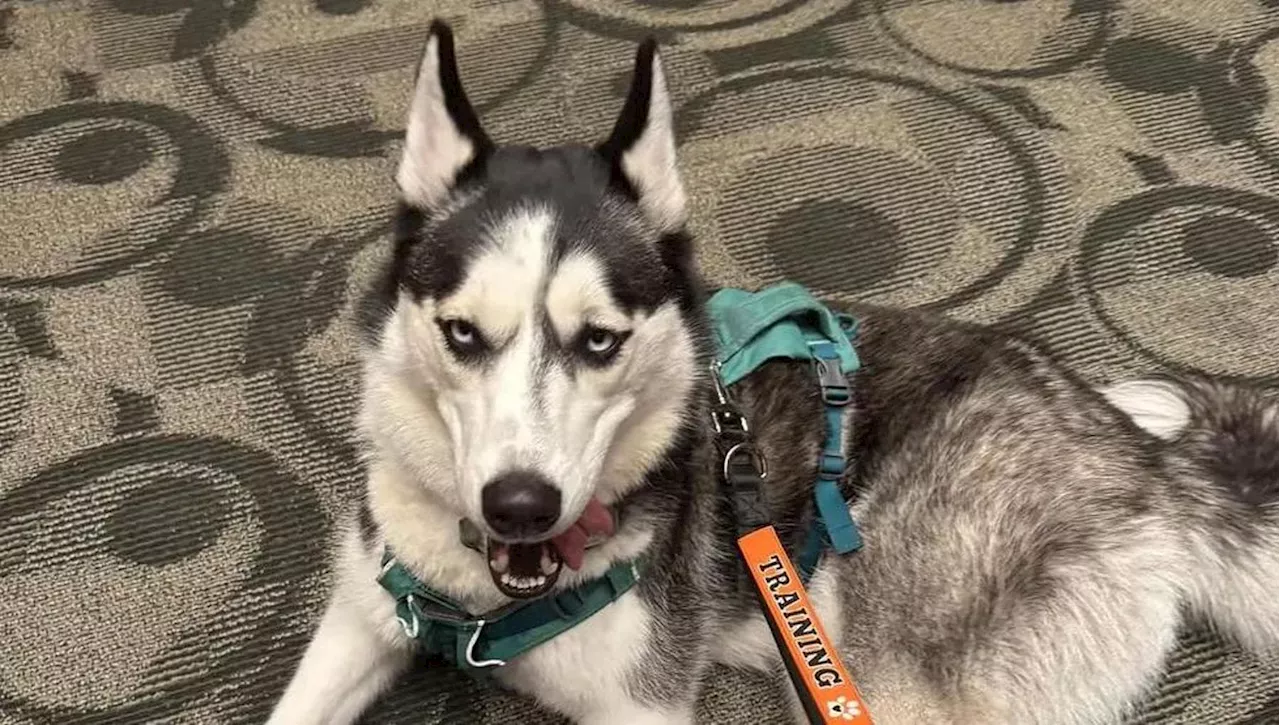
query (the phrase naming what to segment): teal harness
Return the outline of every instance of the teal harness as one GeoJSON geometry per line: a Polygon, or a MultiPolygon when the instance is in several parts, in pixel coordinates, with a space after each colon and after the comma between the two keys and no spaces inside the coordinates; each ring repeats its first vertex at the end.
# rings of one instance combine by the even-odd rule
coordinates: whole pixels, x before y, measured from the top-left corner
{"type": "MultiPolygon", "coordinates": [[[[805,583],[816,569],[827,543],[841,556],[861,549],[863,541],[838,485],[846,469],[843,414],[852,398],[847,376],[860,368],[860,362],[853,345],[858,323],[850,316],[834,313],[798,284],[783,282],[755,293],[729,288],[718,291],[707,304],[718,349],[713,367],[718,378],[717,393],[721,404],[732,407],[726,390],[770,360],[783,359],[811,362],[817,375],[823,402],[826,431],[814,489],[815,513],[796,565],[805,583]]],[[[759,488],[766,471],[749,467],[736,477],[732,467],[733,447],[725,451],[725,473],[734,495],[740,534],[768,523],[759,488]]],[[[747,424],[742,418],[742,435],[730,441],[746,440],[747,424]]]]}
{"type": "MultiPolygon", "coordinates": [[[[816,568],[828,543],[839,555],[858,550],[863,542],[838,485],[847,465],[843,450],[843,411],[852,398],[846,376],[857,370],[860,364],[852,343],[857,327],[855,319],[834,313],[797,284],[783,283],[755,293],[734,289],[720,289],[707,303],[717,350],[713,366],[719,406],[714,406],[717,440],[739,430],[742,437],[724,453],[724,474],[734,494],[739,528],[755,528],[767,518],[759,485],[766,475],[758,452],[743,458],[750,444],[746,419],[733,407],[727,389],[772,359],[811,361],[816,371],[824,405],[826,433],[814,489],[815,515],[796,565],[806,581],[816,568]]],[[[526,602],[519,602],[476,616],[457,602],[427,587],[387,550],[378,582],[395,599],[397,618],[405,633],[428,655],[439,656],[469,674],[480,676],[583,622],[633,588],[641,577],[640,562],[623,562],[612,567],[603,576],[578,587],[526,602]]]]}

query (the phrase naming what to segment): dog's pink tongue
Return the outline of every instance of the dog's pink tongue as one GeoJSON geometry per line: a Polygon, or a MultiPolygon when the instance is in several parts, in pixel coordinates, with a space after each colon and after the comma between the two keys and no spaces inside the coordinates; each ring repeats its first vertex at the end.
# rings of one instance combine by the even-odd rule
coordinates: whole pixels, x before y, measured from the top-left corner
{"type": "Polygon", "coordinates": [[[592,536],[598,535],[609,536],[614,533],[614,520],[607,508],[593,497],[578,521],[570,528],[552,540],[564,563],[576,571],[582,566],[586,545],[592,536]]]}

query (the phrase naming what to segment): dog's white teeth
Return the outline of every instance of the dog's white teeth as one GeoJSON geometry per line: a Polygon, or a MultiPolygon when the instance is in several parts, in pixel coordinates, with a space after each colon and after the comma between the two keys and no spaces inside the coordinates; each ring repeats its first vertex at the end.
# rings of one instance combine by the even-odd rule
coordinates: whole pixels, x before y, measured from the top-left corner
{"type": "Polygon", "coordinates": [[[514,576],[509,573],[504,573],[500,579],[504,586],[517,590],[533,590],[541,587],[545,585],[547,580],[545,576],[529,577],[524,577],[514,576]]]}
{"type": "Polygon", "coordinates": [[[490,568],[495,572],[500,573],[506,572],[509,566],[509,554],[505,551],[499,551],[492,556],[489,561],[490,568]]]}
{"type": "Polygon", "coordinates": [[[544,553],[541,559],[540,564],[541,572],[545,575],[551,575],[557,572],[561,563],[557,560],[553,559],[545,553],[544,553]]]}

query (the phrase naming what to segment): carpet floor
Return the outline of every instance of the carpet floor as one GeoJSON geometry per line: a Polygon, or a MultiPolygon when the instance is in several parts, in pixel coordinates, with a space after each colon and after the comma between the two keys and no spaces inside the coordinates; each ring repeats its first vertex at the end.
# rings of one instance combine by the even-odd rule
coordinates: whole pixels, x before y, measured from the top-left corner
{"type": "MultiPolygon", "coordinates": [[[[454,21],[465,81],[496,139],[532,143],[601,138],[618,110],[635,43],[650,31],[663,39],[700,257],[715,282],[753,286],[789,277],[832,297],[917,306],[1026,333],[1099,383],[1164,369],[1193,369],[1274,388],[1277,374],[1277,12],[1275,0],[653,0],[170,0],[0,1],[0,723],[260,723],[286,682],[322,605],[334,525],[362,487],[351,427],[357,370],[351,322],[354,298],[385,249],[393,169],[415,63],[433,15],[454,21]]],[[[1207,724],[1277,722],[1277,671],[1198,629],[1187,630],[1165,677],[1132,722],[1207,724]]],[[[453,672],[414,671],[367,717],[370,723],[556,723],[524,700],[478,688],[453,672]]],[[[781,722],[780,692],[755,677],[723,671],[701,702],[701,722],[781,722]]]]}

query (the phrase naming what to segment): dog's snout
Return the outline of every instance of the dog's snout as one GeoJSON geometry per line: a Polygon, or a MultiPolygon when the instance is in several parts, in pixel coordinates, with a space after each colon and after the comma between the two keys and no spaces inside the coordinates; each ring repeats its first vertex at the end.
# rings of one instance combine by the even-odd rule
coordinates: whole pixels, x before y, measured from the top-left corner
{"type": "Polygon", "coordinates": [[[520,538],[534,537],[544,534],[553,528],[560,516],[561,496],[560,491],[549,483],[542,475],[528,471],[512,471],[495,478],[484,487],[481,493],[482,514],[494,532],[503,537],[520,538]]]}

